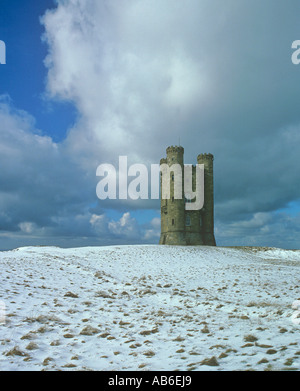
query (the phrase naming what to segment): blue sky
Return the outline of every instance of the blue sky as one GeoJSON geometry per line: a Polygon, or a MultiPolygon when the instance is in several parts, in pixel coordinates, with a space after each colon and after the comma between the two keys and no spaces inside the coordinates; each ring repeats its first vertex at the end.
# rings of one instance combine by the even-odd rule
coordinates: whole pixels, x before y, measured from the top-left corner
{"type": "Polygon", "coordinates": [[[208,152],[215,154],[215,234],[218,245],[251,245],[299,248],[300,218],[300,153],[300,67],[291,63],[292,42],[300,38],[300,1],[247,0],[188,0],[184,3],[171,0],[129,0],[125,1],[83,0],[36,1],[2,0],[0,6],[0,39],[6,43],[7,63],[0,68],[0,250],[27,245],[58,245],[63,247],[136,243],[158,243],[160,229],[159,202],[149,200],[136,202],[100,201],[96,195],[96,168],[103,163],[117,164],[120,155],[126,155],[131,163],[157,164],[168,146],[178,143],[179,135],[185,150],[185,163],[196,163],[197,154],[208,152]]]}
{"type": "Polygon", "coordinates": [[[50,101],[45,98],[45,87],[47,71],[44,65],[44,60],[47,54],[48,46],[42,40],[44,29],[40,22],[40,17],[44,14],[46,10],[55,7],[55,0],[44,0],[40,1],[32,0],[1,0],[0,25],[0,29],[1,39],[6,43],[7,49],[7,66],[1,68],[1,93],[8,93],[15,106],[28,112],[36,119],[36,127],[46,134],[50,135],[56,141],[60,141],[65,138],[67,130],[75,121],[76,117],[76,108],[67,102],[57,102],[54,100],[50,101]]]}

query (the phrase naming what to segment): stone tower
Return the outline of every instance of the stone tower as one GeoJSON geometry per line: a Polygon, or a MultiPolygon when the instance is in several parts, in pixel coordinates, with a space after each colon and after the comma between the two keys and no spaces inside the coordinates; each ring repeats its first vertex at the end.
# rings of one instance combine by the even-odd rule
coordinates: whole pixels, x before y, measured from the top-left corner
{"type": "MultiPolygon", "coordinates": [[[[209,154],[202,154],[198,156],[198,164],[204,164],[204,207],[200,210],[186,210],[186,202],[190,202],[184,197],[184,147],[172,146],[167,148],[166,154],[166,158],[161,159],[160,164],[169,166],[178,165],[181,169],[180,175],[170,170],[170,195],[169,199],[164,199],[161,195],[161,234],[159,244],[166,245],[203,245],[216,246],[214,234],[214,200],[213,177],[213,155],[209,154]],[[181,191],[182,197],[178,200],[176,189],[181,191]]],[[[192,180],[195,188],[195,179],[196,167],[193,165],[192,170],[193,175],[192,180]]],[[[162,178],[161,180],[161,189],[162,187],[162,178]]]]}
{"type": "MultiPolygon", "coordinates": [[[[185,233],[185,201],[183,196],[180,200],[175,198],[175,186],[180,186],[180,183],[175,183],[174,173],[170,172],[170,199],[161,199],[161,235],[160,244],[173,244],[184,245],[186,244],[185,233]]],[[[181,183],[183,193],[183,174],[184,160],[183,162],[184,149],[181,147],[167,147],[167,159],[161,159],[160,164],[166,164],[170,167],[175,164],[179,164],[182,170],[181,183]]],[[[161,188],[162,186],[162,178],[161,180],[161,188]]]]}
{"type": "Polygon", "coordinates": [[[212,154],[200,154],[197,159],[198,164],[204,164],[204,205],[202,213],[202,229],[203,241],[205,245],[216,246],[216,243],[214,235],[214,191],[213,168],[213,164],[214,158],[212,154]]]}

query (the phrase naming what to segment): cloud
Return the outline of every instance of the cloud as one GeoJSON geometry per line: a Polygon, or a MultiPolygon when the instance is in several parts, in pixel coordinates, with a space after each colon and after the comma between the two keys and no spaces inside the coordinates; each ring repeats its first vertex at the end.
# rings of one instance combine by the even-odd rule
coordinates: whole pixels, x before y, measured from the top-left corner
{"type": "Polygon", "coordinates": [[[291,249],[295,249],[299,248],[300,220],[300,215],[299,213],[294,216],[288,213],[278,212],[260,213],[256,214],[251,218],[234,222],[224,223],[218,223],[216,230],[219,240],[219,244],[253,246],[261,246],[278,247],[291,249]]]}
{"type": "Polygon", "coordinates": [[[130,239],[131,238],[136,238],[140,237],[138,224],[137,223],[136,219],[135,219],[131,217],[129,212],[127,212],[117,221],[111,221],[108,223],[108,227],[111,233],[118,236],[124,236],[130,239]]]}
{"type": "MultiPolygon", "coordinates": [[[[187,117],[192,110],[198,110],[200,101],[206,101],[209,88],[209,80],[203,65],[185,45],[185,30],[177,29],[183,7],[176,7],[173,16],[169,11],[174,8],[173,2],[167,1],[153,3],[132,1],[122,3],[113,1],[109,3],[96,1],[83,2],[79,1],[60,2],[57,9],[46,14],[43,20],[46,31],[45,38],[49,45],[49,54],[46,61],[48,69],[48,89],[50,96],[73,101],[81,114],[81,120],[70,133],[68,140],[70,148],[79,148],[89,154],[91,163],[91,154],[99,159],[110,157],[115,159],[118,154],[125,153],[136,159],[145,158],[141,150],[145,144],[151,148],[145,159],[158,158],[165,149],[166,144],[174,131],[173,127],[181,115],[187,117]],[[162,137],[165,141],[161,144],[159,155],[155,145],[162,137]]],[[[197,3],[192,1],[192,8],[198,8],[197,3]]]]}
{"type": "Polygon", "coordinates": [[[300,198],[299,174],[300,154],[299,69],[291,63],[291,42],[298,38],[299,1],[292,0],[287,4],[272,1],[220,0],[151,0],[140,1],[58,0],[56,8],[47,11],[41,20],[45,29],[44,40],[49,47],[46,61],[48,98],[72,102],[79,113],[78,120],[63,142],[55,143],[36,129],[34,119],[27,113],[14,109],[12,103],[2,100],[0,108],[0,159],[3,169],[0,174],[2,184],[0,198],[0,229],[7,231],[53,235],[96,238],[101,236],[103,240],[157,240],[159,229],[158,220],[151,220],[145,225],[132,216],[133,209],[159,209],[159,202],[96,202],[96,168],[103,163],[117,164],[120,155],[127,155],[130,163],[158,163],[168,145],[177,144],[180,136],[187,163],[196,163],[197,154],[211,151],[215,156],[215,210],[217,238],[222,243],[243,242],[247,231],[252,242],[274,242],[276,229],[291,243],[289,231],[283,231],[284,226],[296,228],[297,216],[284,212],[278,218],[278,212],[293,202],[298,206],[300,198]],[[118,210],[121,215],[120,219],[110,220],[107,208],[118,210]],[[279,221],[289,223],[280,227],[279,221]]]}
{"type": "Polygon", "coordinates": [[[43,228],[55,225],[54,219],[65,214],[69,214],[83,210],[85,203],[91,199],[86,186],[88,182],[83,174],[82,169],[74,163],[73,158],[66,153],[63,145],[54,143],[51,138],[44,136],[36,129],[34,120],[28,113],[15,109],[9,98],[5,96],[0,98],[0,135],[1,139],[0,152],[0,163],[1,167],[0,176],[0,203],[1,207],[0,220],[0,230],[5,231],[21,231],[28,234],[43,228]]]}
{"type": "Polygon", "coordinates": [[[149,225],[150,226],[146,228],[145,231],[143,238],[145,241],[150,242],[154,242],[158,243],[160,237],[161,223],[161,219],[156,217],[152,219],[149,225]]]}
{"type": "MultiPolygon", "coordinates": [[[[45,38],[49,46],[49,54],[46,60],[48,71],[48,92],[51,97],[72,101],[82,117],[69,134],[65,145],[91,171],[100,163],[116,163],[119,155],[126,154],[133,162],[158,163],[168,145],[177,143],[180,136],[186,152],[186,163],[196,163],[196,156],[203,151],[215,153],[215,190],[217,223],[240,224],[240,229],[245,221],[255,221],[257,217],[272,212],[300,199],[299,170],[295,169],[300,164],[299,145],[300,117],[298,103],[300,98],[299,71],[291,62],[291,43],[298,35],[297,2],[292,0],[288,5],[270,1],[192,0],[182,3],[171,0],[149,1],[129,0],[125,2],[68,0],[58,2],[57,8],[46,13],[43,19],[45,38]]],[[[154,208],[145,202],[142,207],[154,208]]]]}
{"type": "MultiPolygon", "coordinates": [[[[96,193],[96,172],[90,172],[85,170],[83,165],[78,164],[76,154],[72,153],[63,143],[54,143],[52,139],[46,136],[42,136],[40,131],[35,128],[34,118],[24,111],[17,110],[8,96],[1,96],[0,101],[0,163],[1,167],[0,174],[0,248],[8,248],[31,244],[55,244],[64,246],[73,245],[99,245],[123,243],[143,243],[144,232],[148,227],[141,224],[127,212],[122,215],[119,220],[115,221],[104,211],[94,205],[97,200],[96,193]]],[[[150,238],[149,233],[145,239],[146,243],[150,238]]]]}
{"type": "Polygon", "coordinates": [[[139,243],[152,243],[158,242],[160,235],[160,218],[155,217],[148,223],[140,224],[128,211],[121,216],[119,220],[110,220],[105,214],[99,215],[94,214],[91,216],[90,223],[93,228],[100,237],[103,236],[108,240],[117,243],[132,243],[130,244],[139,243]]]}
{"type": "Polygon", "coordinates": [[[20,230],[25,233],[27,234],[31,234],[35,229],[35,224],[30,222],[23,222],[19,224],[20,230]]]}

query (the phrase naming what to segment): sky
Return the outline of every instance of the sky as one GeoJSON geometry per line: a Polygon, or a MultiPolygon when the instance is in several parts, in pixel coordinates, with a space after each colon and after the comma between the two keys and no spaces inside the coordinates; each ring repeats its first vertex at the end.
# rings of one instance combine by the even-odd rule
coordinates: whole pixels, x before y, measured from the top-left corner
{"type": "Polygon", "coordinates": [[[214,153],[215,211],[215,235],[219,246],[264,246],[300,249],[300,67],[291,61],[293,41],[300,39],[300,3],[296,0],[281,1],[277,0],[143,0],[0,0],[0,39],[6,44],[6,64],[0,64],[0,250],[32,245],[53,245],[65,247],[123,244],[158,243],[160,232],[160,200],[98,200],[96,190],[99,179],[95,174],[100,164],[112,164],[117,167],[119,156],[128,156],[128,163],[158,164],[168,146],[180,144],[185,148],[185,162],[196,164],[199,153],[214,153]]]}

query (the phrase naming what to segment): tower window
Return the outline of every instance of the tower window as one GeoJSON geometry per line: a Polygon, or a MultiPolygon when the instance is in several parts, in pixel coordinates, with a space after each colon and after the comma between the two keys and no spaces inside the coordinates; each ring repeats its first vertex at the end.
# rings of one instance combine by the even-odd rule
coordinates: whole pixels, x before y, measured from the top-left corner
{"type": "Polygon", "coordinates": [[[175,224],[175,219],[172,219],[172,226],[176,225],[175,224]]]}
{"type": "Polygon", "coordinates": [[[185,194],[185,203],[191,203],[191,198],[190,194],[186,193],[188,194],[185,194]]]}
{"type": "Polygon", "coordinates": [[[186,217],[186,226],[191,226],[191,218],[188,214],[186,217]]]}

